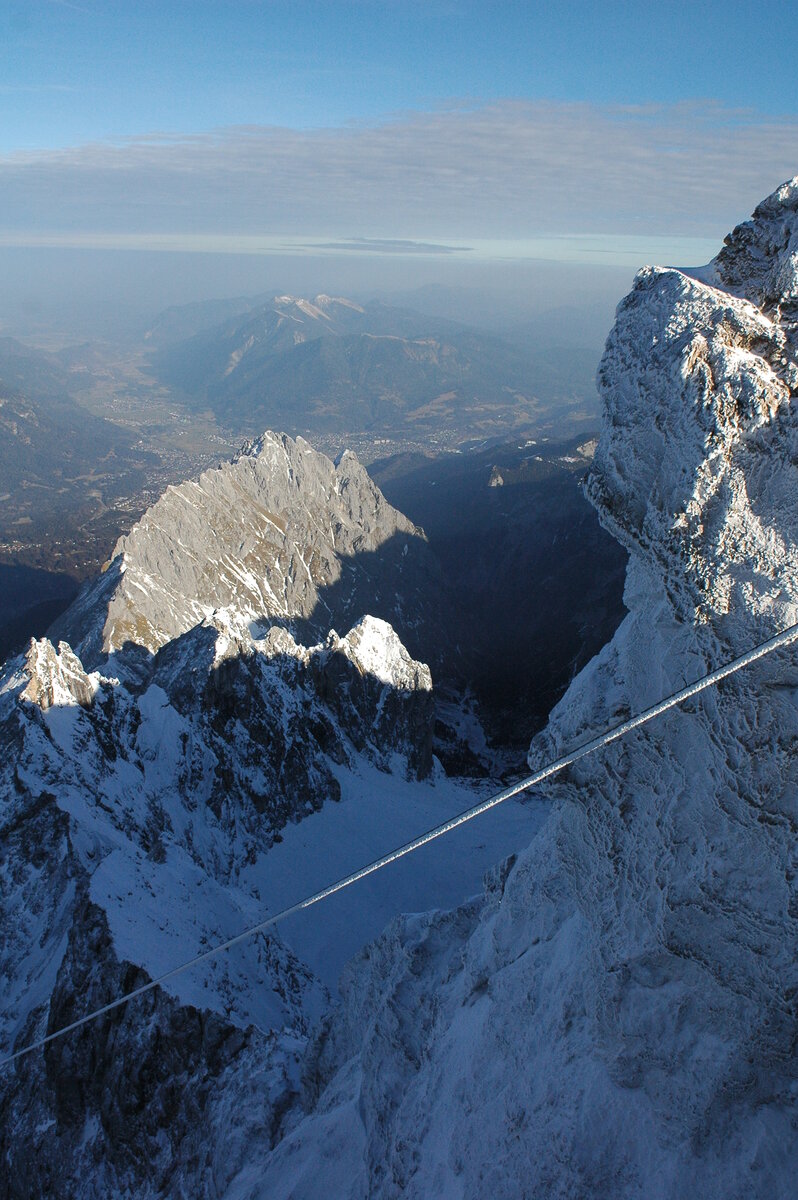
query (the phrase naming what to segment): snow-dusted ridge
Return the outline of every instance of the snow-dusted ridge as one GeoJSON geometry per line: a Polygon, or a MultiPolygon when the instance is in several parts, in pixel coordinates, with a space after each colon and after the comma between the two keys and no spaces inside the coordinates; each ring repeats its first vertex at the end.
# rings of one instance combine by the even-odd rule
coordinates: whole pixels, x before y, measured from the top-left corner
{"type": "MultiPolygon", "coordinates": [[[[319,1197],[322,1177],[340,1197],[553,1197],[742,1200],[792,1197],[798,1173],[798,1065],[795,1054],[798,911],[798,665],[790,652],[780,654],[578,766],[546,792],[556,802],[548,823],[528,849],[490,877],[484,900],[453,911],[399,919],[349,966],[338,1012],[325,1023],[305,1061],[305,1114],[270,1155],[253,1196],[319,1197]]],[[[798,616],[798,374],[795,315],[798,310],[798,177],[770,196],[704,272],[644,269],[620,307],[598,376],[606,417],[587,487],[601,518],[631,552],[625,597],[629,614],[608,646],[576,679],[529,753],[533,767],[792,623],[798,616]]]]}
{"type": "MultiPolygon", "coordinates": [[[[233,462],[167,492],[119,545],[105,573],[82,592],[51,639],[39,639],[0,672],[0,1045],[5,1054],[232,935],[387,848],[470,804],[472,796],[444,779],[432,756],[433,697],[430,667],[409,654],[388,616],[412,637],[435,601],[436,569],[422,533],[386,503],[354,456],[344,453],[336,465],[304,443],[269,433],[246,447],[233,462]]],[[[517,805],[488,839],[469,836],[436,856],[440,870],[420,869],[368,890],[369,906],[333,905],[324,932],[296,920],[283,937],[258,937],[37,1053],[0,1077],[0,1148],[10,1196],[172,1195],[176,1186],[217,1194],[256,1145],[260,1155],[273,1144],[299,1087],[298,1058],[345,959],[396,912],[400,897],[450,904],[474,889],[487,862],[532,836],[538,819],[517,805]]]]}

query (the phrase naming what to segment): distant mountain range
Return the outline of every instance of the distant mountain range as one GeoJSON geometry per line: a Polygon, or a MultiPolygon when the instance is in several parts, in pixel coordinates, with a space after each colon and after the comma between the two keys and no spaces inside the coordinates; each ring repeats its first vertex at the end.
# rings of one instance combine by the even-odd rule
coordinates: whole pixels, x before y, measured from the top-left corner
{"type": "Polygon", "coordinates": [[[205,324],[212,311],[205,306],[191,306],[189,313],[171,309],[150,331],[152,341],[161,343],[152,356],[152,367],[162,381],[177,389],[193,407],[211,408],[222,423],[243,432],[257,432],[274,423],[289,431],[321,433],[369,430],[382,434],[422,437],[452,434],[472,437],[536,425],[556,412],[556,421],[595,419],[594,355],[589,349],[567,353],[535,353],[521,344],[450,321],[373,301],[363,306],[345,298],[318,295],[312,300],[283,295],[233,314],[210,329],[205,324]],[[169,332],[199,324],[199,330],[185,340],[174,340],[169,332]]]}
{"type": "Polygon", "coordinates": [[[144,332],[144,341],[159,348],[180,342],[237,317],[242,316],[266,301],[267,296],[202,300],[183,305],[171,306],[155,316],[144,332]]]}
{"type": "MultiPolygon", "coordinates": [[[[87,566],[101,563],[127,514],[116,507],[142,491],[159,458],[141,445],[134,431],[87,410],[69,394],[74,384],[71,349],[57,354],[29,347],[12,338],[0,338],[0,557],[6,561],[81,575],[87,566]]],[[[0,594],[0,628],[10,615],[6,594],[0,594]]],[[[37,598],[44,601],[48,589],[37,598]]]]}
{"type": "MultiPolygon", "coordinates": [[[[594,356],[588,351],[534,350],[509,324],[503,337],[443,317],[373,300],[365,303],[322,295],[310,300],[282,295],[271,299],[261,296],[202,301],[165,310],[125,345],[85,344],[52,351],[0,337],[0,560],[9,569],[57,572],[51,582],[62,599],[72,591],[63,581],[98,569],[117,538],[167,484],[217,460],[217,451],[273,426],[304,436],[335,455],[342,445],[355,445],[367,461],[392,451],[463,448],[548,432],[557,438],[592,427],[594,356]]],[[[43,631],[38,621],[26,628],[24,613],[5,588],[0,599],[0,644],[10,646],[27,633],[43,631]]],[[[54,615],[51,585],[31,590],[30,607],[54,615]]]]}

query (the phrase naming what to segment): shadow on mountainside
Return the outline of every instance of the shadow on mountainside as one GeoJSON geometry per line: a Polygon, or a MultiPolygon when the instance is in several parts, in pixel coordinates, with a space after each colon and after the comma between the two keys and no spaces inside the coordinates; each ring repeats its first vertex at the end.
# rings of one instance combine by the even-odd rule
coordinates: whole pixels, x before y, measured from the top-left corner
{"type": "MultiPolygon", "coordinates": [[[[261,618],[256,613],[249,622],[252,636],[262,636],[271,625],[287,629],[300,644],[310,647],[324,640],[331,629],[343,636],[366,614],[389,622],[413,658],[430,664],[438,680],[462,684],[466,674],[459,664],[461,653],[451,633],[462,626],[463,599],[450,587],[438,561],[420,530],[394,533],[374,550],[359,549],[353,556],[338,552],[339,577],[329,584],[314,582],[315,601],[309,611],[286,617],[265,612],[261,618]]],[[[103,649],[104,631],[108,609],[125,577],[121,555],[110,562],[106,570],[84,586],[68,610],[48,630],[51,641],[66,640],[89,671],[105,663],[107,656],[103,649]]],[[[126,662],[136,643],[145,644],[153,637],[149,619],[138,622],[134,609],[121,615],[121,638],[126,644],[124,654],[126,662]]],[[[213,579],[201,580],[208,593],[194,597],[209,613],[226,608],[224,598],[212,595],[213,579]]],[[[305,596],[299,589],[287,600],[300,608],[305,596]]],[[[154,625],[169,628],[165,620],[154,617],[154,625]]],[[[274,586],[272,593],[279,602],[279,588],[274,586]]],[[[251,605],[251,594],[242,596],[251,605]]]]}
{"type": "Polygon", "coordinates": [[[52,623],[69,605],[77,593],[78,583],[71,575],[61,572],[53,572],[20,564],[0,563],[0,664],[12,654],[22,650],[31,637],[41,637],[52,623]]]}
{"type": "Polygon", "coordinates": [[[133,830],[144,852],[162,862],[161,834],[171,826],[173,800],[193,812],[198,804],[211,810],[221,824],[242,829],[259,843],[271,842],[287,822],[295,822],[341,796],[334,765],[351,764],[353,751],[386,772],[404,771],[408,779],[426,779],[433,768],[434,700],[426,669],[408,661],[390,676],[358,658],[357,643],[333,638],[309,651],[297,646],[285,630],[273,627],[264,645],[230,638],[210,623],[202,623],[168,642],[154,654],[132,642],[109,654],[102,673],[125,682],[123,687],[95,686],[65,645],[58,661],[51,646],[37,648],[32,686],[26,697],[45,710],[48,735],[92,782],[112,777],[120,761],[136,764],[143,774],[132,794],[117,781],[102,802],[102,784],[90,785],[90,794],[127,835],[133,830]],[[149,799],[143,805],[138,794],[143,787],[149,799]],[[172,797],[163,810],[163,797],[172,797]]]}
{"type": "Polygon", "coordinates": [[[560,443],[494,445],[468,454],[451,454],[431,460],[408,454],[371,464],[369,472],[390,502],[424,528],[447,583],[460,602],[448,635],[469,649],[466,673],[480,704],[490,735],[500,744],[524,749],[564,692],[573,676],[611,637],[626,612],[622,601],[627,555],[611,535],[601,528],[595,511],[580,490],[588,460],[579,453],[580,438],[560,443]]]}
{"type": "MultiPolygon", "coordinates": [[[[340,576],[327,586],[315,584],[315,604],[304,616],[253,618],[250,633],[261,638],[270,626],[286,627],[299,644],[310,646],[323,642],[331,628],[343,637],[366,613],[390,623],[413,658],[430,665],[437,696],[472,689],[493,743],[523,752],[578,669],[611,637],[623,615],[622,595],[626,555],[602,528],[578,486],[587,464],[574,458],[572,442],[546,448],[546,458],[512,445],[428,461],[417,456],[372,465],[371,474],[391,502],[426,530],[427,539],[409,532],[395,532],[377,548],[339,557],[340,576]],[[489,486],[499,474],[504,485],[489,486]]],[[[90,670],[100,662],[102,622],[97,623],[121,577],[115,563],[87,588],[51,633],[70,642],[90,670]]],[[[128,648],[119,667],[128,679],[141,670],[128,648]]],[[[213,581],[206,581],[209,596],[197,598],[211,607],[213,581]]]]}

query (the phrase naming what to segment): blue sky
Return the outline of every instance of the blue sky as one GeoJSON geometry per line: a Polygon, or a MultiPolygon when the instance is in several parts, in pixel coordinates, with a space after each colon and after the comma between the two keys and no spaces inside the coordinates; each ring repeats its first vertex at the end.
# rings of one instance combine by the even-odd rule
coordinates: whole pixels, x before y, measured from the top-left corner
{"type": "Polygon", "coordinates": [[[231,125],[335,126],[458,101],[476,103],[504,98],[613,104],[662,104],[702,98],[771,116],[798,112],[798,79],[794,68],[798,23],[794,4],[699,0],[665,2],[500,3],[423,0],[308,1],[304,0],[159,0],[1,0],[0,17],[0,150],[73,146],[88,141],[159,131],[200,132],[231,125]]]}
{"type": "Polygon", "coordinates": [[[630,266],[647,261],[698,262],[711,256],[723,235],[761,198],[798,169],[798,81],[794,67],[798,24],[793,3],[685,2],[479,3],[466,0],[315,0],[118,0],[0,0],[0,247],[45,247],[372,258],[424,256],[505,261],[529,259],[630,266]]]}

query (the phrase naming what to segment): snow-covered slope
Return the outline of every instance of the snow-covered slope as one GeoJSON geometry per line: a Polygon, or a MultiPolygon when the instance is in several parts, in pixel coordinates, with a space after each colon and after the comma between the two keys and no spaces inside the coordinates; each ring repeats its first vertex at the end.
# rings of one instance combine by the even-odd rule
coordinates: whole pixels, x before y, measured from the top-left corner
{"type": "MultiPolygon", "coordinates": [[[[303,1065],[304,1099],[248,1196],[268,1197],[589,1198],[788,1200],[798,1179],[798,839],[798,662],[784,651],[580,764],[547,789],[555,804],[545,828],[526,851],[493,871],[483,898],[458,909],[400,918],[347,968],[339,1008],[324,1022],[303,1065]]],[[[534,765],[649,703],[798,619],[798,375],[795,316],[798,311],[798,178],[780,188],[729,239],[715,262],[701,272],[645,269],[620,307],[599,374],[606,419],[587,488],[602,520],[631,552],[625,595],[629,615],[605,650],[577,677],[529,754],[534,765]]]]}
{"type": "MultiPolygon", "coordinates": [[[[434,598],[435,568],[420,532],[387,504],[351,454],[336,466],[306,445],[268,434],[233,463],[167,493],[121,544],[106,573],[83,592],[60,624],[75,642],[38,640],[0,673],[0,1057],[236,933],[473,802],[473,795],[445,780],[432,759],[433,698],[430,668],[412,657],[385,617],[372,615],[371,603],[411,631],[434,598]]],[[[282,935],[257,936],[0,1073],[0,1197],[219,1195],[274,1144],[300,1087],[299,1052],[325,1010],[340,966],[410,898],[448,905],[473,891],[491,859],[530,839],[540,817],[516,805],[488,837],[470,835],[406,869],[371,882],[363,899],[334,903],[317,924],[295,919],[282,935]]]]}

